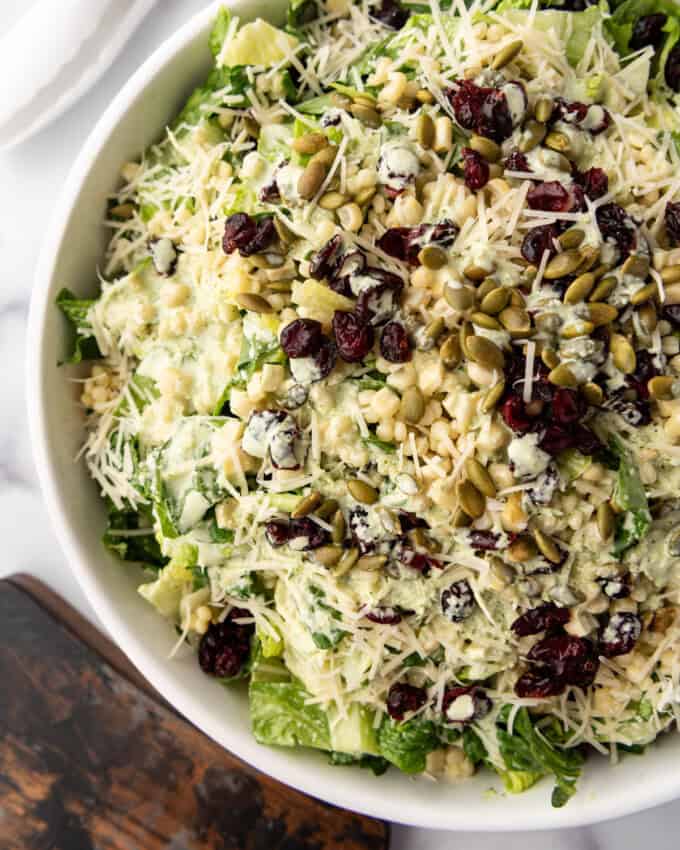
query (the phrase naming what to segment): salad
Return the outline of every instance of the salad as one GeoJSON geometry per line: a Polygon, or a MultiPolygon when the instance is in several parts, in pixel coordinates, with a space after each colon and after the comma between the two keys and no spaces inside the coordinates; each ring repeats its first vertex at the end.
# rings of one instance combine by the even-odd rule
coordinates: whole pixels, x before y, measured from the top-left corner
{"type": "Polygon", "coordinates": [[[215,66],[156,145],[126,165],[105,219],[112,235],[93,300],[62,291],[57,303],[75,329],[70,362],[87,361],[81,397],[88,429],[82,455],[109,508],[105,547],[148,571],[139,593],[178,629],[177,649],[191,647],[207,677],[247,690],[254,737],[264,745],[321,749],[332,762],[458,781],[489,768],[512,794],[552,776],[555,807],[571,798],[587,752],[631,759],[680,719],[680,10],[671,0],[605,2],[517,0],[400,4],[392,0],[293,0],[282,28],[220,12],[209,40],[215,66]]]}

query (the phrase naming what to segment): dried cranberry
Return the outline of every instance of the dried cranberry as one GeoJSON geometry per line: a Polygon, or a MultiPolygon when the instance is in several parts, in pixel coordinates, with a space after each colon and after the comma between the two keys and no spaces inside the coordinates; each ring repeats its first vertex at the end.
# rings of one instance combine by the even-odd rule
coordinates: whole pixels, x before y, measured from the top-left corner
{"type": "Polygon", "coordinates": [[[255,235],[256,231],[256,222],[252,217],[244,213],[237,213],[230,216],[226,219],[223,240],[223,249],[226,254],[230,254],[237,250],[240,250],[251,242],[255,235]]]}
{"type": "Polygon", "coordinates": [[[483,188],[489,180],[490,172],[488,163],[482,157],[479,153],[470,148],[463,148],[461,152],[463,158],[464,178],[466,186],[472,191],[477,191],[483,188]]]}
{"type": "Polygon", "coordinates": [[[316,354],[320,348],[323,337],[321,324],[317,321],[312,319],[297,319],[284,327],[280,335],[281,346],[286,354],[292,358],[307,357],[316,354]]]}
{"type": "Polygon", "coordinates": [[[347,362],[359,362],[371,351],[374,341],[374,331],[372,326],[363,316],[356,312],[336,311],[334,315],[332,325],[338,351],[341,358],[347,362]]]}
{"type": "Polygon", "coordinates": [[[315,549],[328,543],[330,539],[328,532],[309,517],[304,517],[290,520],[288,544],[298,551],[305,551],[315,549]]]}
{"type": "Polygon", "coordinates": [[[319,280],[332,277],[341,259],[343,247],[342,239],[340,235],[335,235],[315,254],[312,257],[310,261],[309,273],[312,278],[319,280]]]}
{"type": "Polygon", "coordinates": [[[639,401],[649,399],[648,383],[652,378],[661,374],[657,358],[659,355],[652,355],[649,351],[643,350],[636,351],[636,367],[635,372],[631,375],[627,376],[627,382],[630,387],[636,390],[639,401]]]}
{"type": "Polygon", "coordinates": [[[553,121],[559,120],[588,131],[593,135],[597,135],[603,132],[610,126],[611,120],[609,112],[603,107],[597,104],[588,105],[580,102],[568,102],[561,98],[557,98],[552,116],[553,121]]]}
{"type": "Polygon", "coordinates": [[[403,286],[401,280],[397,278],[398,287],[393,283],[383,283],[371,288],[363,290],[357,299],[356,312],[365,320],[374,325],[384,324],[394,313],[397,308],[399,295],[403,286]]]}
{"type": "Polygon", "coordinates": [[[394,608],[388,607],[379,607],[366,612],[364,616],[371,622],[382,625],[395,625],[401,622],[402,618],[402,614],[394,608]]]}
{"type": "Polygon", "coordinates": [[[356,250],[345,254],[340,260],[334,270],[334,276],[337,278],[348,278],[363,273],[366,266],[366,258],[362,252],[356,250]]]}
{"type": "Polygon", "coordinates": [[[526,412],[526,407],[521,396],[512,394],[506,399],[501,409],[501,413],[505,422],[511,429],[517,433],[525,433],[531,430],[533,426],[533,422],[526,412]]]}
{"type": "Polygon", "coordinates": [[[510,136],[513,130],[513,123],[505,94],[499,89],[480,87],[470,80],[457,81],[455,88],[446,91],[452,105],[456,119],[462,128],[474,131],[478,134],[492,139],[497,142],[501,142],[510,136]]]}
{"type": "Polygon", "coordinates": [[[663,13],[655,13],[640,17],[633,26],[632,33],[629,43],[629,48],[634,51],[640,50],[648,46],[652,46],[655,50],[659,48],[663,40],[664,36],[663,28],[667,20],[667,15],[663,13]]]}
{"type": "Polygon", "coordinates": [[[401,323],[394,321],[390,321],[384,326],[380,340],[380,349],[382,357],[389,362],[398,363],[403,363],[411,360],[411,344],[406,330],[401,323]]]}
{"type": "Polygon", "coordinates": [[[532,647],[527,656],[528,660],[552,668],[567,684],[585,687],[591,684],[597,671],[598,663],[594,648],[591,642],[587,639],[564,634],[547,636],[532,647]]]}
{"type": "Polygon", "coordinates": [[[560,424],[571,424],[582,418],[586,411],[584,401],[582,397],[574,391],[566,388],[558,388],[553,395],[552,406],[552,415],[554,420],[560,424]]]}
{"type": "Polygon", "coordinates": [[[468,534],[468,538],[471,546],[474,550],[481,551],[493,551],[498,548],[499,540],[499,535],[487,530],[471,530],[468,534]]]}
{"type": "Polygon", "coordinates": [[[443,615],[452,622],[460,622],[468,618],[472,613],[475,603],[475,599],[470,586],[466,579],[461,579],[453,583],[441,593],[441,606],[443,615]]]}
{"type": "Polygon", "coordinates": [[[564,625],[569,621],[570,617],[569,609],[565,607],[559,607],[553,603],[547,603],[528,611],[518,617],[513,623],[511,627],[518,637],[533,635],[564,625]]]}
{"type": "Polygon", "coordinates": [[[540,671],[530,670],[523,674],[517,681],[515,685],[515,693],[521,698],[545,699],[559,695],[563,692],[566,686],[566,682],[549,668],[540,668],[540,671]]]}
{"type": "Polygon", "coordinates": [[[576,171],[574,178],[577,184],[581,186],[587,197],[593,201],[607,194],[608,188],[608,177],[604,169],[593,167],[584,172],[576,171]]]}
{"type": "Polygon", "coordinates": [[[610,240],[616,243],[622,255],[628,254],[635,249],[637,242],[637,228],[635,223],[622,207],[615,203],[609,203],[597,208],[596,213],[597,224],[605,240],[610,240]]]}
{"type": "Polygon", "coordinates": [[[608,658],[614,657],[626,654],[632,650],[640,636],[642,628],[641,620],[637,615],[631,612],[621,612],[612,615],[607,625],[602,631],[600,636],[599,649],[600,654],[608,658]]]}
{"type": "Polygon", "coordinates": [[[279,547],[287,543],[290,538],[290,524],[285,520],[276,519],[266,523],[265,530],[265,534],[268,541],[273,547],[279,547]]]}
{"type": "Polygon", "coordinates": [[[626,598],[630,595],[631,591],[629,584],[630,578],[628,573],[623,575],[615,575],[597,578],[596,581],[600,586],[604,595],[611,599],[619,599],[626,598]]]}
{"type": "Polygon", "coordinates": [[[401,29],[406,23],[411,13],[394,0],[383,0],[380,6],[370,12],[370,16],[386,27],[395,30],[401,29]]]}
{"type": "Polygon", "coordinates": [[[460,723],[467,723],[476,721],[487,715],[492,707],[491,701],[484,690],[475,684],[470,686],[452,686],[445,689],[442,702],[442,712],[447,722],[460,723]],[[455,706],[456,701],[459,705],[455,706]]]}
{"type": "Polygon", "coordinates": [[[418,254],[424,244],[436,244],[442,247],[447,247],[453,243],[458,233],[458,227],[452,222],[446,219],[435,224],[425,224],[412,227],[395,227],[387,229],[376,242],[377,247],[390,256],[414,266],[418,264],[418,254]]]}
{"type": "Polygon", "coordinates": [[[676,92],[680,91],[680,44],[676,44],[671,50],[666,61],[664,72],[665,81],[670,88],[676,92]]]}
{"type": "Polygon", "coordinates": [[[273,203],[280,200],[280,192],[276,180],[272,180],[269,184],[263,186],[259,193],[259,200],[264,203],[273,203]]]}
{"type": "Polygon", "coordinates": [[[427,697],[426,690],[406,683],[395,683],[389,690],[386,704],[387,712],[391,718],[399,721],[403,720],[406,713],[415,712],[425,704],[427,697]]]}
{"type": "Polygon", "coordinates": [[[522,255],[527,262],[535,265],[539,265],[545,251],[549,251],[550,256],[557,252],[554,243],[559,235],[559,228],[554,224],[547,224],[533,228],[527,232],[522,242],[521,251],[522,255]]]}
{"type": "Polygon", "coordinates": [[[558,181],[545,181],[534,186],[527,192],[527,203],[530,208],[539,210],[559,212],[566,212],[571,208],[572,200],[570,194],[564,186],[558,181]]]}
{"type": "Polygon", "coordinates": [[[518,150],[514,150],[506,159],[504,162],[504,167],[506,171],[510,171],[528,173],[532,172],[526,155],[518,150]]]}
{"type": "Polygon", "coordinates": [[[327,377],[332,371],[335,365],[337,358],[337,348],[334,342],[328,338],[324,337],[321,342],[319,349],[313,356],[314,362],[319,372],[319,376],[316,380],[321,380],[327,377]]]}
{"type": "Polygon", "coordinates": [[[664,217],[666,230],[667,234],[676,246],[680,241],[680,203],[667,202],[664,217]]]}
{"type": "Polygon", "coordinates": [[[232,678],[238,674],[249,657],[251,636],[254,632],[254,624],[240,624],[234,621],[251,617],[248,611],[240,609],[233,609],[223,622],[211,624],[199,643],[198,658],[201,669],[206,673],[221,678],[232,678]]]}
{"type": "Polygon", "coordinates": [[[429,528],[426,520],[409,511],[400,511],[398,515],[400,527],[403,533],[405,534],[409,531],[419,528],[429,528]]]}
{"type": "Polygon", "coordinates": [[[333,277],[329,279],[328,284],[329,288],[335,292],[348,298],[352,298],[353,294],[349,279],[346,277],[333,277]]]}

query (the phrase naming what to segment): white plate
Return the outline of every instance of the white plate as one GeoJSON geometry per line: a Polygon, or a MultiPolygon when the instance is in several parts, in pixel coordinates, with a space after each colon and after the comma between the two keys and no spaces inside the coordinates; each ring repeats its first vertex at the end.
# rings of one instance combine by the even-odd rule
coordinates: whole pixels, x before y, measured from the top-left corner
{"type": "MultiPolygon", "coordinates": [[[[83,439],[82,417],[77,406],[78,386],[69,381],[73,370],[56,367],[65,346],[65,324],[53,301],[63,285],[89,296],[96,292],[96,268],[106,245],[106,234],[101,225],[108,193],[117,185],[119,167],[159,136],[192,88],[207,73],[211,60],[206,39],[217,4],[195,17],[156,51],[115,98],[87,141],[65,185],[41,255],[33,293],[28,342],[28,384],[29,416],[37,467],[52,520],[75,575],[105,627],[134,664],[172,705],[217,742],[259,769],[285,783],[332,803],[390,820],[427,827],[463,830],[524,830],[576,826],[627,814],[680,797],[680,736],[668,736],[643,757],[628,757],[616,768],[600,757],[589,759],[578,793],[563,810],[550,808],[550,779],[519,797],[489,792],[493,776],[484,771],[468,782],[455,786],[411,779],[394,770],[377,779],[365,770],[331,767],[319,753],[264,748],[251,737],[245,693],[226,689],[202,674],[192,654],[168,662],[167,655],[176,638],[174,631],[134,591],[140,575],[111,557],[100,544],[106,516],[96,488],[82,465],[72,462],[83,439]]],[[[283,8],[282,3],[235,0],[232,9],[245,18],[283,8]]]]}

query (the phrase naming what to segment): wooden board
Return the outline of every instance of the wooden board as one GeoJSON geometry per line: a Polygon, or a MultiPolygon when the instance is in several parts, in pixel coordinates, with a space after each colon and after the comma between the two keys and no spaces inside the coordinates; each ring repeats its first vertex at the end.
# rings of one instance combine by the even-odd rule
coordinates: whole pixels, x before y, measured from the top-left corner
{"type": "Polygon", "coordinates": [[[0,582],[0,850],[274,850],[386,850],[389,842],[387,824],[321,803],[280,784],[240,762],[175,713],[110,642],[44,585],[26,576],[0,582]]]}

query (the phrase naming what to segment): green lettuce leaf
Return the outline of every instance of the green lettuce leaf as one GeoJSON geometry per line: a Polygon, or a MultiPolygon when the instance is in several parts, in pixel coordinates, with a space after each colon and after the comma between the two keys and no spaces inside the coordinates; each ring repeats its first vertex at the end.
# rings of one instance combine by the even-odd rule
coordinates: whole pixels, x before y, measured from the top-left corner
{"type": "Polygon", "coordinates": [[[249,85],[247,74],[244,66],[214,68],[203,85],[196,88],[192,93],[172,126],[175,131],[183,126],[194,126],[216,115],[215,108],[221,105],[222,101],[216,95],[217,91],[229,96],[241,95],[239,102],[230,101],[230,108],[243,108],[247,106],[247,100],[245,92],[249,85]]]}
{"type": "Polygon", "coordinates": [[[104,545],[121,559],[127,561],[138,562],[153,568],[161,568],[168,563],[168,558],[163,556],[160,547],[153,530],[153,517],[149,511],[118,510],[110,504],[108,516],[108,527],[102,538],[104,545]],[[148,531],[142,535],[141,531],[148,531]]]}
{"type": "Polygon", "coordinates": [[[540,730],[534,725],[527,709],[522,707],[516,715],[511,735],[507,728],[508,706],[501,713],[497,730],[499,749],[509,773],[499,771],[509,791],[515,793],[529,787],[541,777],[552,774],[556,783],[552,797],[552,806],[562,807],[575,792],[583,761],[581,753],[574,749],[563,749],[563,733],[556,720],[540,730]]]}
{"type": "Polygon", "coordinates": [[[227,8],[222,5],[219,10],[209,37],[209,46],[214,57],[217,58],[219,55],[230,25],[232,18],[231,14],[227,8]]]}
{"type": "Polygon", "coordinates": [[[180,603],[185,594],[193,589],[194,572],[192,568],[196,566],[198,554],[197,547],[190,544],[181,544],[168,564],[160,570],[156,580],[141,585],[138,589],[139,594],[154,606],[161,615],[167,618],[178,619],[180,603]]]}
{"type": "Polygon", "coordinates": [[[613,502],[621,512],[617,518],[613,555],[620,558],[625,551],[643,539],[649,530],[652,520],[647,498],[637,467],[625,446],[617,436],[611,435],[609,441],[609,448],[619,459],[618,473],[614,489],[613,502]]]}
{"type": "Polygon", "coordinates": [[[71,325],[73,330],[73,337],[70,354],[63,362],[75,364],[85,360],[100,359],[102,355],[93,334],[91,326],[87,317],[90,308],[96,303],[96,299],[86,299],[80,298],[64,287],[57,296],[56,303],[71,325]]]}
{"type": "Polygon", "coordinates": [[[249,689],[249,700],[251,723],[254,737],[261,744],[289,747],[309,747],[326,750],[331,750],[331,742],[327,714],[320,706],[307,704],[309,695],[301,685],[291,682],[251,681],[249,689]]]}
{"type": "Polygon", "coordinates": [[[439,742],[435,727],[432,722],[413,719],[404,723],[397,723],[386,717],[383,721],[378,732],[378,747],[382,756],[405,773],[410,774],[420,773],[425,770],[427,754],[439,747],[439,742]]]}

